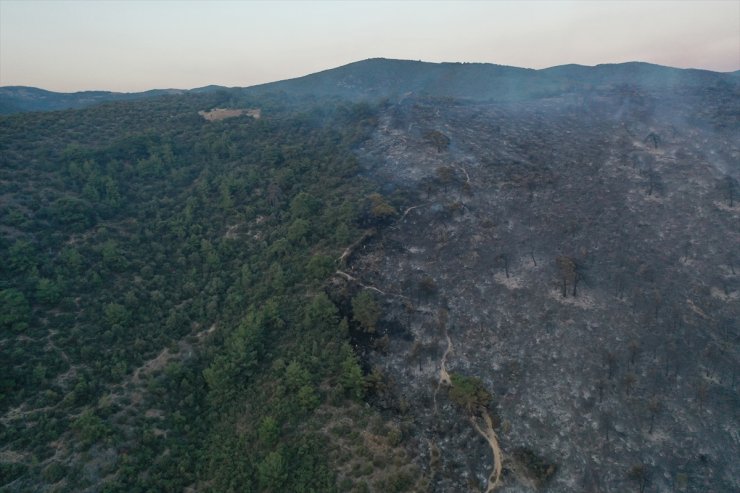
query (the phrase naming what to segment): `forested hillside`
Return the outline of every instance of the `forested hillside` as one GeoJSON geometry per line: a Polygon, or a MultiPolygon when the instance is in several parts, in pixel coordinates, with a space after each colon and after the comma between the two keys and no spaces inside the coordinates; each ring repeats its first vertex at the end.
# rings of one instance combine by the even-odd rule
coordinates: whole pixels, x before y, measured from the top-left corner
{"type": "MultiPolygon", "coordinates": [[[[363,378],[348,339],[349,322],[321,289],[344,248],[384,215],[373,211],[370,185],[357,177],[357,164],[351,150],[375,127],[375,109],[368,105],[284,105],[268,98],[243,100],[231,92],[102,105],[88,110],[19,115],[0,119],[1,282],[0,485],[7,491],[266,491],[331,491],[337,489],[337,469],[345,459],[327,454],[332,425],[349,416],[366,423],[373,417],[375,439],[397,445],[378,417],[354,404],[363,396],[363,378]],[[262,119],[241,116],[209,123],[196,112],[218,106],[262,108],[262,119]]],[[[345,430],[354,438],[343,447],[364,447],[358,431],[345,430]]],[[[401,466],[389,481],[408,481],[401,466]]],[[[345,478],[344,491],[355,482],[345,478]]]]}

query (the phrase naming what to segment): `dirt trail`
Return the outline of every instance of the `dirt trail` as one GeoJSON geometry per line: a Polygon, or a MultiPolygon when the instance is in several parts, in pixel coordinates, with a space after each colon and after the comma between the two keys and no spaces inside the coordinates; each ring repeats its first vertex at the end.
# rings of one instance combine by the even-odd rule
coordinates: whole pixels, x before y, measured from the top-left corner
{"type": "Polygon", "coordinates": [[[485,423],[485,427],[481,428],[475,416],[470,416],[470,421],[477,432],[488,442],[493,454],[494,463],[493,466],[493,471],[489,476],[485,493],[490,493],[499,487],[503,464],[503,455],[498,442],[497,436],[494,430],[491,416],[486,409],[482,408],[480,410],[485,423]]]}
{"type": "Polygon", "coordinates": [[[344,277],[347,281],[354,282],[363,288],[366,289],[372,290],[378,293],[384,295],[388,295],[389,294],[373,286],[367,285],[361,282],[356,278],[340,270],[336,270],[336,274],[344,277]]]}
{"type": "MultiPolygon", "coordinates": [[[[487,442],[492,450],[493,458],[493,470],[488,478],[485,493],[491,493],[499,486],[503,467],[503,455],[493,425],[493,421],[487,409],[480,407],[479,411],[484,421],[484,427],[480,426],[475,415],[470,414],[469,419],[474,428],[487,442]]],[[[433,397],[434,402],[435,414],[437,411],[437,404],[436,397],[440,387],[444,385],[452,386],[451,378],[446,368],[447,357],[453,348],[452,342],[445,326],[445,335],[447,342],[447,348],[443,354],[440,362],[439,381],[433,397]]]]}
{"type": "Polygon", "coordinates": [[[372,290],[382,295],[396,297],[405,300],[409,300],[408,297],[397,293],[387,292],[380,289],[374,286],[365,284],[355,277],[341,270],[337,270],[334,274],[342,277],[347,281],[355,283],[364,289],[372,290]]]}
{"type": "Polygon", "coordinates": [[[440,363],[439,380],[433,396],[434,409],[436,414],[438,410],[437,405],[437,395],[440,388],[443,384],[451,386],[452,384],[450,376],[446,369],[446,362],[448,355],[452,350],[453,346],[450,338],[445,326],[445,335],[447,342],[447,348],[443,354],[440,363]]]}
{"type": "Polygon", "coordinates": [[[402,215],[399,221],[399,222],[404,220],[407,215],[412,211],[419,208],[426,206],[430,204],[421,204],[413,206],[412,206],[406,209],[402,215]]]}
{"type": "Polygon", "coordinates": [[[341,265],[345,265],[352,254],[362,245],[369,239],[376,235],[377,231],[374,229],[367,229],[363,234],[361,238],[356,241],[346,248],[338,260],[341,265]]]}
{"type": "Polygon", "coordinates": [[[470,176],[464,166],[455,166],[456,168],[460,170],[465,174],[466,178],[466,183],[469,185],[471,182],[470,176]]]}
{"type": "Polygon", "coordinates": [[[452,385],[451,379],[446,369],[446,360],[448,355],[452,350],[453,346],[449,335],[446,331],[445,336],[448,344],[447,348],[442,357],[441,362],[439,384],[452,385]]]}

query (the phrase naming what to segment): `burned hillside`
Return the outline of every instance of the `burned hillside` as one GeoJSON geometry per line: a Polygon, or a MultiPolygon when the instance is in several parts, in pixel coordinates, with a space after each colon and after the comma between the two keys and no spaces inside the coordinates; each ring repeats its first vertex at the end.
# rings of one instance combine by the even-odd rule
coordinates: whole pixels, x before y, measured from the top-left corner
{"type": "Polygon", "coordinates": [[[372,138],[358,151],[365,174],[377,180],[398,211],[394,222],[358,248],[331,286],[336,298],[371,289],[382,314],[370,344],[359,338],[365,370],[371,374],[372,402],[401,423],[411,454],[430,479],[431,491],[528,491],[539,488],[549,491],[728,491],[738,489],[737,386],[740,301],[740,206],[737,202],[740,154],[737,88],[664,93],[627,86],[518,102],[477,103],[409,96],[387,105],[372,138]],[[492,398],[468,409],[456,404],[447,373],[477,379],[492,398]],[[496,459],[476,424],[491,415],[504,459],[500,480],[493,477],[496,459]]]}

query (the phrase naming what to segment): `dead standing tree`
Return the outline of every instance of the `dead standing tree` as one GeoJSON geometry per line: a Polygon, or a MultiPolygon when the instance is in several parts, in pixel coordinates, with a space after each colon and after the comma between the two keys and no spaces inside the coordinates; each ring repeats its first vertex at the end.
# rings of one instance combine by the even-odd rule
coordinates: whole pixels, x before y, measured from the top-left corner
{"type": "Polygon", "coordinates": [[[603,353],[603,359],[607,369],[607,374],[608,380],[611,380],[615,373],[616,368],[617,360],[616,354],[608,350],[603,353]]]}
{"type": "Polygon", "coordinates": [[[640,463],[632,466],[628,472],[627,477],[631,480],[635,482],[638,489],[639,493],[644,493],[647,486],[649,482],[649,472],[646,465],[642,463],[640,463]]]}
{"type": "Polygon", "coordinates": [[[644,140],[646,143],[650,143],[653,145],[654,149],[657,149],[660,145],[661,144],[661,140],[660,136],[653,132],[651,132],[646,136],[644,140]]]}
{"type": "Polygon", "coordinates": [[[651,165],[641,172],[647,179],[647,195],[652,196],[654,192],[661,193],[663,190],[663,183],[660,176],[653,166],[651,165]]]}
{"type": "Polygon", "coordinates": [[[737,197],[738,193],[738,184],[737,180],[730,176],[725,176],[723,180],[721,186],[724,190],[727,200],[727,204],[730,208],[734,207],[735,198],[737,197]]]}
{"type": "Polygon", "coordinates": [[[445,193],[446,193],[449,185],[455,181],[455,168],[448,166],[439,166],[435,171],[437,180],[443,187],[445,193]]]}
{"type": "Polygon", "coordinates": [[[569,282],[572,287],[572,295],[574,298],[577,294],[577,285],[579,280],[579,276],[576,262],[572,258],[565,256],[557,256],[556,261],[562,286],[562,296],[567,298],[567,289],[569,282]]]}
{"type": "Polygon", "coordinates": [[[450,138],[441,132],[434,130],[432,130],[425,133],[424,137],[427,142],[434,146],[438,153],[445,151],[450,145],[450,138]]]}
{"type": "Polygon", "coordinates": [[[497,256],[496,255],[495,261],[496,265],[497,265],[504,268],[507,280],[510,276],[509,273],[509,258],[507,254],[506,253],[502,253],[497,256]]]}
{"type": "Polygon", "coordinates": [[[662,402],[659,396],[653,396],[648,402],[647,408],[648,408],[650,420],[649,430],[648,433],[652,434],[654,427],[655,418],[660,412],[662,408],[662,402]]]}

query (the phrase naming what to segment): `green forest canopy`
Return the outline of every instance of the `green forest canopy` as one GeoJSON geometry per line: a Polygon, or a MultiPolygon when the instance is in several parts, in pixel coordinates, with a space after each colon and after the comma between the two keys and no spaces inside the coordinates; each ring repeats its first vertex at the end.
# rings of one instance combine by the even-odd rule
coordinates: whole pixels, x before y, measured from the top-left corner
{"type": "MultiPolygon", "coordinates": [[[[242,99],[235,93],[225,92],[102,105],[86,110],[16,115],[0,119],[0,171],[2,276],[0,286],[3,370],[0,374],[1,444],[0,483],[19,491],[51,487],[69,491],[99,484],[104,491],[180,491],[189,486],[215,491],[336,491],[338,463],[324,453],[326,408],[362,414],[352,402],[364,394],[363,376],[348,340],[348,319],[324,293],[323,286],[343,248],[362,236],[357,221],[379,202],[370,185],[361,179],[351,150],[375,127],[375,110],[369,106],[314,102],[283,104],[278,98],[242,99]],[[216,107],[261,107],[263,119],[245,116],[207,123],[196,111],[216,107]]],[[[361,473],[356,479],[343,479],[342,488],[362,487],[361,473]]],[[[408,481],[389,478],[392,484],[408,485],[408,481]]]]}

